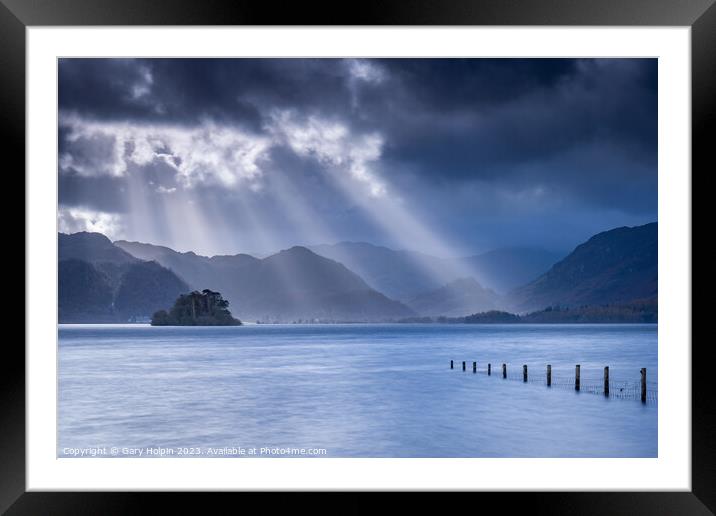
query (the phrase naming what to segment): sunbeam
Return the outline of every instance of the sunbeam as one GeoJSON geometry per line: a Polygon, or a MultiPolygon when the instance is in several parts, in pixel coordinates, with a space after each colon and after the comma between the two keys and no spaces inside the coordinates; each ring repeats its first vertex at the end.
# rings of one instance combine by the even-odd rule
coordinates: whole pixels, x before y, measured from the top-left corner
{"type": "MultiPolygon", "coordinates": [[[[324,168],[326,174],[346,199],[362,209],[391,240],[402,249],[426,251],[444,258],[457,258],[456,248],[448,243],[406,208],[404,200],[390,191],[387,181],[379,176],[372,165],[382,157],[383,138],[378,134],[355,135],[344,125],[314,117],[298,120],[293,112],[274,113],[273,133],[278,134],[299,155],[314,157],[324,168]]],[[[476,276],[475,271],[458,261],[452,261],[449,270],[437,269],[422,262],[416,264],[434,279],[438,285],[458,277],[476,276]]]]}

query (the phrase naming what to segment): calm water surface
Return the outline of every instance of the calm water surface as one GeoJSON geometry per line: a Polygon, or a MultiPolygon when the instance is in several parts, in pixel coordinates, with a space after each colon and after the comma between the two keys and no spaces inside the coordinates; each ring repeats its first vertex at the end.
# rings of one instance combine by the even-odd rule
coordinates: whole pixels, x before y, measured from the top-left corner
{"type": "Polygon", "coordinates": [[[600,384],[604,366],[609,366],[612,380],[638,383],[640,367],[647,367],[650,391],[657,386],[657,325],[252,325],[225,328],[86,325],[61,325],[59,329],[59,418],[58,457],[91,447],[143,448],[195,448],[205,455],[207,449],[322,448],[327,456],[356,457],[655,457],[657,453],[657,403],[603,397],[558,386],[573,380],[575,364],[581,364],[582,385],[600,384]],[[501,379],[501,363],[506,363],[511,376],[527,364],[531,378],[543,376],[546,364],[552,364],[555,386],[501,379]],[[493,376],[483,374],[488,362],[492,363],[493,376]],[[480,374],[472,374],[472,360],[477,361],[480,374]],[[461,361],[468,361],[468,372],[461,372],[461,361]]]}

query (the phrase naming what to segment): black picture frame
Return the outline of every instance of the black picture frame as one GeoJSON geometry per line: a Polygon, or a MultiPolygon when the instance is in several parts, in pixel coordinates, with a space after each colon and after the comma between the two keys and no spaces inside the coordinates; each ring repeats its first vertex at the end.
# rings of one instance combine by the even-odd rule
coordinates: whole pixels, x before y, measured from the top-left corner
{"type": "MultiPolygon", "coordinates": [[[[691,26],[692,45],[692,185],[694,175],[704,176],[713,170],[712,145],[716,113],[716,0],[504,0],[402,1],[398,0],[368,1],[353,4],[257,1],[187,0],[0,0],[0,123],[4,156],[13,158],[6,171],[19,177],[18,170],[25,170],[25,30],[28,26],[147,25],[588,25],[691,26]]],[[[716,404],[708,382],[710,378],[709,341],[702,341],[692,347],[692,492],[670,492],[512,493],[506,496],[495,493],[474,493],[471,503],[476,510],[484,503],[517,504],[533,513],[620,514],[709,514],[716,511],[716,429],[713,422],[716,404]]],[[[3,351],[0,400],[0,511],[9,514],[118,514],[146,512],[149,502],[158,501],[165,513],[177,508],[207,512],[208,495],[129,493],[56,493],[25,492],[25,352],[18,339],[6,339],[3,351]]],[[[284,498],[281,504],[292,505],[306,498],[296,494],[284,498]]],[[[220,494],[222,503],[234,496],[253,498],[254,494],[220,494]]],[[[374,504],[357,499],[352,506],[369,510],[374,504]]],[[[351,506],[343,502],[327,504],[328,510],[351,506]]]]}

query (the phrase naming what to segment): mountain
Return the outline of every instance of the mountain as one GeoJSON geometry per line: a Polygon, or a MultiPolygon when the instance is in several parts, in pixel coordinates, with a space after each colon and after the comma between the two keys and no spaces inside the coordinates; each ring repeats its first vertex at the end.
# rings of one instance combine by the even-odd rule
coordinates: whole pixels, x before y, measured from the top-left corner
{"type": "Polygon", "coordinates": [[[581,306],[628,302],[633,300],[655,298],[658,293],[658,228],[656,222],[636,227],[622,227],[599,233],[577,247],[565,258],[540,277],[524,286],[516,289],[509,294],[509,303],[513,310],[520,312],[539,310],[552,306],[581,306]]]}
{"type": "Polygon", "coordinates": [[[373,288],[392,298],[406,302],[423,293],[437,289],[452,281],[471,275],[482,285],[499,293],[505,293],[536,278],[560,259],[563,255],[537,248],[502,248],[477,255],[454,259],[440,258],[413,251],[399,251],[362,242],[342,242],[334,245],[319,245],[311,247],[314,252],[342,263],[362,277],[373,288]]]}
{"type": "Polygon", "coordinates": [[[115,322],[116,318],[113,313],[112,308],[114,293],[107,276],[100,272],[90,263],[75,259],[68,259],[58,262],[58,316],[59,322],[115,322]]]}
{"type": "Polygon", "coordinates": [[[245,254],[239,254],[231,256],[221,256],[207,257],[198,255],[193,252],[179,252],[167,247],[143,243],[120,240],[113,243],[118,247],[132,256],[142,260],[155,261],[172,270],[191,285],[200,290],[207,287],[203,284],[216,286],[223,284],[226,278],[234,275],[238,269],[248,266],[255,265],[260,261],[256,258],[245,254]]]}
{"type": "Polygon", "coordinates": [[[311,250],[320,255],[340,262],[363,278],[373,288],[394,299],[408,300],[423,292],[435,289],[456,278],[449,265],[444,260],[424,254],[408,251],[397,251],[384,247],[361,242],[343,242],[333,245],[319,245],[311,247],[311,250]]]}
{"type": "Polygon", "coordinates": [[[163,267],[155,262],[138,262],[128,266],[123,275],[115,296],[114,307],[118,313],[122,314],[123,318],[136,317],[146,317],[163,308],[171,307],[179,295],[189,292],[189,286],[169,269],[163,267]]]}
{"type": "MultiPolygon", "coordinates": [[[[657,300],[657,223],[632,228],[623,227],[595,235],[549,269],[547,264],[556,259],[555,254],[535,248],[500,249],[462,259],[444,259],[410,251],[397,251],[365,243],[346,242],[309,248],[297,246],[260,259],[246,254],[207,257],[150,244],[122,241],[112,242],[98,233],[59,234],[60,284],[60,321],[115,320],[147,316],[159,309],[168,309],[179,294],[192,290],[210,289],[221,293],[231,304],[231,311],[242,319],[281,322],[300,320],[343,321],[382,321],[421,316],[453,317],[505,308],[521,314],[557,307],[600,306],[599,312],[625,312],[623,305],[642,299],[650,306],[657,300]],[[534,276],[532,280],[502,296],[500,289],[534,276]]],[[[554,314],[545,312],[540,318],[555,318],[554,314]]]]}
{"type": "Polygon", "coordinates": [[[170,306],[179,295],[190,290],[187,284],[170,270],[154,262],[139,260],[115,245],[102,234],[81,232],[69,235],[60,233],[58,237],[58,317],[60,322],[125,322],[132,319],[149,317],[157,310],[170,306]]]}
{"type": "Polygon", "coordinates": [[[82,232],[71,234],[58,233],[58,254],[60,260],[76,259],[91,263],[109,263],[117,265],[121,265],[136,262],[137,259],[112,243],[107,237],[99,233],[82,232]]]}
{"type": "MultiPolygon", "coordinates": [[[[318,255],[306,248],[297,246],[260,260],[256,266],[246,268],[238,286],[239,302],[239,315],[245,311],[268,318],[315,318],[337,320],[377,320],[404,316],[413,312],[402,304],[392,300],[370,288],[360,277],[338,262],[318,255]]],[[[234,294],[227,289],[228,296],[234,294]]]]}
{"type": "Polygon", "coordinates": [[[478,278],[484,286],[501,293],[506,293],[537,278],[565,256],[562,254],[539,248],[529,247],[514,247],[512,248],[500,248],[478,255],[467,257],[462,260],[468,268],[477,271],[478,278]]]}
{"type": "Polygon", "coordinates": [[[438,289],[418,295],[407,304],[421,316],[459,316],[492,310],[498,306],[500,301],[499,296],[492,290],[483,288],[475,279],[470,277],[456,280],[438,289]]]}
{"type": "Polygon", "coordinates": [[[191,253],[179,253],[169,248],[142,243],[117,241],[116,245],[138,258],[155,260],[179,275],[194,288],[200,290],[207,288],[220,291],[230,303],[232,312],[244,321],[254,319],[283,322],[296,320],[367,321],[385,320],[414,315],[410,308],[374,290],[359,276],[337,261],[321,256],[304,247],[297,246],[262,259],[243,254],[228,256],[205,257],[191,253]]]}

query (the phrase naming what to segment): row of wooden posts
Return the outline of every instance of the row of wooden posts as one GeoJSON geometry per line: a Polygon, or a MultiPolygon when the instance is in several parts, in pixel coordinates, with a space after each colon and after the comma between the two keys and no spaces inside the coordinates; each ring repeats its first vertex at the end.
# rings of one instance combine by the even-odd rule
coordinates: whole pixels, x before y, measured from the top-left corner
{"type": "MultiPolygon", "coordinates": [[[[641,368],[641,401],[646,402],[647,393],[646,384],[646,368],[641,368]]],[[[607,365],[604,369],[604,395],[609,397],[609,368],[607,365]]],[[[578,363],[575,368],[575,390],[580,391],[580,366],[578,363]]],[[[546,381],[548,388],[552,383],[552,368],[549,363],[546,367],[546,381]]],[[[528,366],[523,364],[523,382],[528,382],[528,366]]],[[[507,379],[507,365],[502,363],[502,378],[507,379]]],[[[473,361],[472,366],[473,373],[477,373],[477,362],[473,361]]],[[[487,375],[491,376],[491,363],[487,364],[487,375]]],[[[466,372],[466,362],[462,360],[462,370],[466,372]]],[[[454,361],[450,360],[450,368],[454,370],[454,361]]]]}

